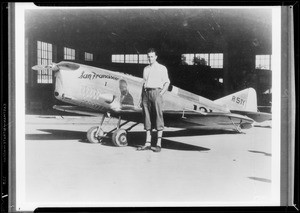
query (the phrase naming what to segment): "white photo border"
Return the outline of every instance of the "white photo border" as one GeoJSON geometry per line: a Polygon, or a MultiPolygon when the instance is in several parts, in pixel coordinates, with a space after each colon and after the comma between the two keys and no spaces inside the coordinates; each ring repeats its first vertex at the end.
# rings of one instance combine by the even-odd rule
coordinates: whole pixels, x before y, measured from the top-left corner
{"type": "MultiPolygon", "coordinates": [[[[16,104],[16,109],[15,113],[16,117],[16,132],[24,133],[24,134],[16,134],[16,148],[15,152],[16,164],[16,169],[15,173],[16,179],[16,211],[31,211],[39,207],[108,207],[126,207],[122,204],[115,203],[113,202],[104,204],[102,203],[65,203],[64,205],[55,203],[32,203],[26,202],[25,192],[25,123],[25,40],[25,10],[32,9],[42,10],[45,7],[38,7],[31,3],[15,3],[15,41],[16,47],[15,54],[16,80],[15,78],[16,104]]],[[[281,131],[280,127],[281,103],[280,95],[281,91],[281,38],[281,6],[273,6],[271,7],[267,7],[272,9],[272,78],[272,85],[277,85],[272,87],[273,91],[272,98],[272,178],[272,202],[265,204],[269,206],[280,206],[280,162],[281,158],[280,151],[280,141],[281,131]]],[[[153,206],[159,207],[160,206],[200,206],[196,203],[153,203],[153,206]]],[[[204,206],[231,206],[235,203],[216,203],[205,203],[204,206]]],[[[135,203],[134,207],[143,206],[149,206],[149,203],[135,203]]],[[[90,7],[72,7],[67,9],[90,9],[90,7]]],[[[228,8],[245,9],[245,7],[226,7],[228,8]]],[[[53,8],[47,6],[47,9],[58,9],[57,7],[53,8]]],[[[154,8],[170,8],[168,7],[151,7],[154,8]]],[[[221,8],[223,7],[208,7],[210,8],[221,8]]],[[[133,206],[131,202],[128,207],[133,206]]],[[[142,7],[133,7],[136,8],[144,8],[142,7]]],[[[97,9],[97,7],[93,7],[93,9],[97,9]]],[[[110,9],[110,7],[106,7],[106,9],[110,9]]],[[[66,9],[65,6],[61,9],[66,9]]],[[[207,7],[200,7],[203,8],[209,8],[207,7]]]]}

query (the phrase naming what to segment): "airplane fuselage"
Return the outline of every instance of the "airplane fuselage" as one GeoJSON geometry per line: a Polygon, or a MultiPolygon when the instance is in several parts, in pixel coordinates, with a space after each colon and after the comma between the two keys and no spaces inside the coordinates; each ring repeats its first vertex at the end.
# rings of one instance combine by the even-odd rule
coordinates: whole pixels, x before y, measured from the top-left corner
{"type": "MultiPolygon", "coordinates": [[[[122,73],[107,70],[84,65],[80,65],[78,69],[74,70],[65,70],[61,69],[55,73],[56,80],[55,87],[55,97],[61,101],[104,112],[114,110],[118,111],[122,107],[121,100],[121,93],[119,87],[119,83],[121,79],[127,82],[127,88],[133,99],[133,106],[137,108],[141,98],[141,94],[143,82],[143,79],[122,73]]],[[[210,100],[173,86],[171,86],[171,90],[166,92],[164,96],[164,110],[192,110],[202,112],[231,112],[226,108],[217,104],[210,100]]]]}
{"type": "MultiPolygon", "coordinates": [[[[60,68],[55,71],[55,89],[54,94],[57,99],[92,111],[98,114],[103,114],[109,112],[122,115],[122,119],[138,122],[143,122],[140,104],[143,85],[143,79],[137,77],[122,73],[75,63],[65,62],[60,62],[57,66],[60,68]]],[[[174,127],[185,128],[218,129],[234,129],[238,126],[249,129],[254,120],[243,116],[231,113],[228,107],[220,102],[213,101],[171,85],[163,97],[163,105],[165,125],[174,127]]],[[[56,109],[65,111],[67,109],[63,109],[56,106],[56,109]]],[[[80,113],[78,110],[76,113],[80,113]]]]}

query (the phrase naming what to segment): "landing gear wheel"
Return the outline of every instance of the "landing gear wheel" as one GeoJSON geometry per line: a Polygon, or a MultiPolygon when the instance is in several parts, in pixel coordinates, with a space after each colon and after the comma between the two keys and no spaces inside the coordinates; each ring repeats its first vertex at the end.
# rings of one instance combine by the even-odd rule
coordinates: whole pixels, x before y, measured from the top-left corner
{"type": "Polygon", "coordinates": [[[114,145],[119,147],[126,146],[128,145],[127,138],[127,132],[123,129],[119,129],[115,131],[114,131],[112,135],[112,141],[114,144],[114,145]]]}
{"type": "MultiPolygon", "coordinates": [[[[87,138],[90,143],[101,143],[102,138],[103,137],[99,136],[96,135],[99,127],[97,126],[93,126],[95,127],[91,127],[87,132],[87,138]]],[[[101,130],[99,131],[100,135],[104,135],[102,133],[104,132],[101,130]]]]}

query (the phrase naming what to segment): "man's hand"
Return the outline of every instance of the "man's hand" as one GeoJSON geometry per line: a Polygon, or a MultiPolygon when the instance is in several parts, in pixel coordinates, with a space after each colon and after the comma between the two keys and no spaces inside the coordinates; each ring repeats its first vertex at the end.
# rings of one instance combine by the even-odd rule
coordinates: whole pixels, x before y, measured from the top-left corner
{"type": "Polygon", "coordinates": [[[162,95],[163,96],[168,89],[169,85],[169,83],[165,83],[162,90],[161,89],[160,95],[162,95]]]}
{"type": "Polygon", "coordinates": [[[142,100],[143,99],[140,99],[138,105],[141,109],[143,107],[142,100]]]}

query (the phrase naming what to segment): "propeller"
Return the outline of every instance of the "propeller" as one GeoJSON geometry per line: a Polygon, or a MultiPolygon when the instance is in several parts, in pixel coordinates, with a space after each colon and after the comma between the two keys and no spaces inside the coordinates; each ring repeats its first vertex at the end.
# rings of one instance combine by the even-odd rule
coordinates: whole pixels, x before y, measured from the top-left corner
{"type": "Polygon", "coordinates": [[[37,70],[52,69],[54,71],[60,70],[59,69],[59,68],[56,63],[50,63],[52,64],[44,65],[36,65],[32,67],[33,70],[37,70]]]}
{"type": "Polygon", "coordinates": [[[79,69],[80,65],[79,65],[75,63],[69,62],[61,62],[57,63],[53,63],[46,65],[36,65],[31,68],[34,70],[38,70],[51,69],[53,71],[57,71],[61,69],[66,70],[75,70],[79,69]]]}

